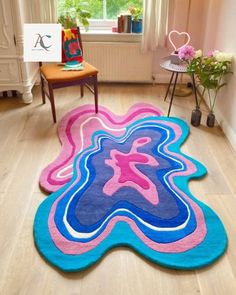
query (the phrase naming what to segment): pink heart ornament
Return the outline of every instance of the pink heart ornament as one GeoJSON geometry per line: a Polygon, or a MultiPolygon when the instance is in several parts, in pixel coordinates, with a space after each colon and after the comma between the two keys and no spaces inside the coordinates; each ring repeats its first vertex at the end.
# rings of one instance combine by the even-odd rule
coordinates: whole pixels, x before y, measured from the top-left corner
{"type": "Polygon", "coordinates": [[[169,33],[168,38],[169,40],[174,49],[174,53],[176,51],[178,51],[183,47],[188,45],[190,41],[190,39],[191,39],[189,34],[186,32],[180,32],[176,30],[173,30],[169,33]],[[175,34],[179,35],[177,36],[180,37],[178,36],[183,36],[187,37],[187,41],[182,46],[177,48],[173,40],[174,39],[172,39],[175,34]]]}

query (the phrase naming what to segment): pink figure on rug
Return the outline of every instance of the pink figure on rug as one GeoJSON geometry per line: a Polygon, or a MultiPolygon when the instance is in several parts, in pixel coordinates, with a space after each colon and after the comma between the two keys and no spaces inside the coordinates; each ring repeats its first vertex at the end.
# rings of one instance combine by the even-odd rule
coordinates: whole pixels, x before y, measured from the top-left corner
{"type": "Polygon", "coordinates": [[[109,196],[111,196],[119,189],[123,187],[130,187],[135,189],[140,192],[143,196],[147,200],[154,205],[157,205],[159,201],[158,197],[158,193],[155,184],[144,174],[137,168],[137,165],[149,165],[155,167],[157,167],[159,164],[156,159],[148,154],[142,153],[138,151],[138,147],[142,146],[150,142],[151,138],[147,137],[143,137],[138,139],[134,141],[131,149],[128,154],[123,153],[115,149],[111,150],[110,155],[112,159],[106,159],[105,163],[113,168],[114,174],[112,178],[104,185],[103,192],[109,196]]]}

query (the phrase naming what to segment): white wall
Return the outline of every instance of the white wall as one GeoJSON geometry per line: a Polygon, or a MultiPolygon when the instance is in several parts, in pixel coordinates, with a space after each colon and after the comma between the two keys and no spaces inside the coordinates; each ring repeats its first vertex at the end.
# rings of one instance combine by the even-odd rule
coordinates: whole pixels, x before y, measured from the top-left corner
{"type": "Polygon", "coordinates": [[[234,75],[230,75],[228,78],[228,84],[226,87],[222,88],[217,99],[216,107],[215,111],[217,119],[227,137],[236,151],[236,68],[235,64],[236,56],[236,31],[235,27],[236,19],[236,0],[208,0],[206,5],[205,25],[206,23],[203,46],[204,52],[212,49],[216,49],[233,53],[234,57],[233,68],[234,75]]]}

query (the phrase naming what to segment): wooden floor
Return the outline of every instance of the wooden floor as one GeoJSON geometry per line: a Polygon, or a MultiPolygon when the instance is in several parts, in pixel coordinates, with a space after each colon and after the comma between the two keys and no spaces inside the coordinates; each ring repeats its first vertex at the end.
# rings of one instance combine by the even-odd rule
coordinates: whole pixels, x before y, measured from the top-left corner
{"type": "MultiPolygon", "coordinates": [[[[229,244],[227,252],[221,259],[211,266],[198,271],[181,271],[169,270],[150,263],[129,249],[123,248],[117,248],[109,253],[97,264],[88,270],[75,274],[64,274],[59,272],[45,262],[35,249],[32,233],[32,227],[35,213],[39,205],[46,197],[44,193],[40,191],[38,184],[39,175],[43,168],[57,156],[60,150],[60,146],[57,135],[57,125],[53,124],[49,104],[42,105],[38,86],[34,90],[34,102],[29,105],[22,104],[19,98],[0,98],[0,250],[0,295],[7,295],[25,294],[34,295],[74,295],[78,294],[89,295],[101,294],[106,295],[135,295],[152,294],[169,295],[200,294],[209,295],[213,294],[226,295],[236,295],[236,156],[226,138],[218,127],[211,129],[207,128],[205,124],[207,111],[204,111],[201,127],[197,128],[190,126],[191,132],[189,137],[182,150],[207,166],[209,173],[204,179],[190,182],[191,190],[196,197],[212,207],[221,218],[227,229],[229,240],[229,244]]],[[[123,114],[133,103],[140,102],[151,103],[161,108],[166,115],[169,101],[163,102],[163,95],[167,86],[137,85],[104,85],[99,86],[99,94],[100,104],[108,107],[119,114],[123,114]]],[[[58,120],[68,111],[83,104],[93,102],[92,95],[86,91],[84,99],[79,98],[79,90],[77,86],[57,91],[56,98],[58,120]]],[[[175,98],[171,115],[179,117],[189,122],[194,103],[193,97],[175,98]]]]}

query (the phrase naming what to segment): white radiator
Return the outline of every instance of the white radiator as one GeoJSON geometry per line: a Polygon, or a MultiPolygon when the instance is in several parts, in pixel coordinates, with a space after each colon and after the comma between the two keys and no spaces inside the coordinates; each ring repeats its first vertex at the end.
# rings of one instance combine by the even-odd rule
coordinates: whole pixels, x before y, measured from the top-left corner
{"type": "Polygon", "coordinates": [[[152,53],[142,54],[140,50],[140,43],[106,42],[83,42],[84,59],[88,62],[97,67],[99,71],[98,78],[99,81],[124,82],[152,82],[152,53]]]}

